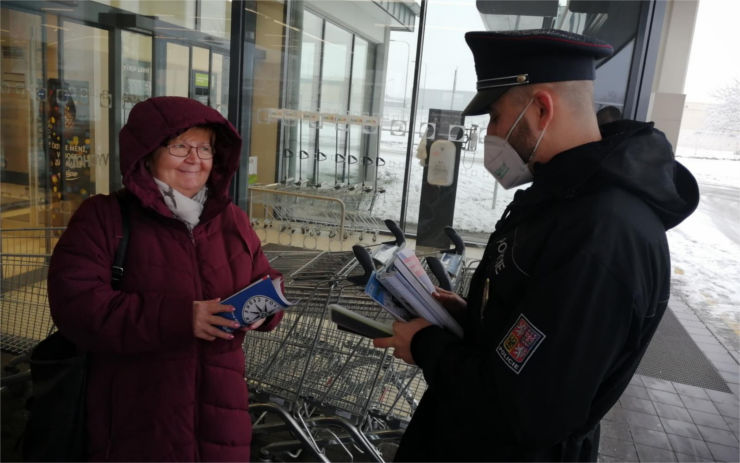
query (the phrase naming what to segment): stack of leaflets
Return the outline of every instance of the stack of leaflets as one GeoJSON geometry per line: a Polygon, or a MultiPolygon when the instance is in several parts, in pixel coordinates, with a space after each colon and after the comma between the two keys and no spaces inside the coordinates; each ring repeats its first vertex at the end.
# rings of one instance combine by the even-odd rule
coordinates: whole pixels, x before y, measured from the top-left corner
{"type": "MultiPolygon", "coordinates": [[[[252,283],[236,293],[221,301],[220,304],[233,306],[236,310],[232,312],[222,312],[218,315],[239,323],[241,327],[249,325],[260,319],[265,318],[283,309],[292,305],[283,294],[281,287],[281,277],[274,280],[268,275],[252,283]]],[[[233,328],[221,326],[221,330],[232,332],[233,328]]]]}
{"type": "MultiPolygon", "coordinates": [[[[372,273],[365,288],[365,292],[395,318],[402,321],[406,321],[417,317],[421,317],[438,326],[445,328],[459,337],[463,337],[463,330],[457,322],[448,312],[432,295],[435,290],[433,283],[426,273],[419,260],[412,250],[399,248],[386,265],[372,273]]],[[[344,327],[353,331],[359,331],[356,327],[344,327]]],[[[355,321],[359,321],[363,318],[358,316],[355,321]]]]}

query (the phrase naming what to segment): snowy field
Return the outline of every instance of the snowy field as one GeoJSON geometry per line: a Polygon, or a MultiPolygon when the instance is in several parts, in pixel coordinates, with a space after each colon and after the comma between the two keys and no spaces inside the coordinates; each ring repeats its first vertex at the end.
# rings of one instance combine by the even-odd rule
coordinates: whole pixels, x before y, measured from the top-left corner
{"type": "MultiPolygon", "coordinates": [[[[730,152],[678,147],[677,159],[691,171],[700,185],[701,201],[697,211],[676,228],[668,232],[673,267],[672,290],[673,297],[678,297],[694,310],[726,348],[740,361],[740,157],[730,152]]],[[[464,153],[460,168],[454,224],[455,229],[489,233],[514,193],[498,187],[482,165],[482,144],[477,153],[464,153]]],[[[398,219],[401,202],[402,179],[405,165],[405,139],[385,139],[381,151],[387,163],[379,172],[379,184],[387,190],[378,196],[373,212],[376,217],[398,219]]],[[[413,223],[417,222],[422,173],[418,160],[414,160],[411,172],[407,220],[413,223]]]]}

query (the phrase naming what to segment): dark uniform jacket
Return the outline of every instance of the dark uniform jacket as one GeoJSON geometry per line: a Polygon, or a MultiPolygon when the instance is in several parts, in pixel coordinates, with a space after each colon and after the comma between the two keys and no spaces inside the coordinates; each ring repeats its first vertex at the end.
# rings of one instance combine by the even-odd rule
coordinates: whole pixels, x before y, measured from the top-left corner
{"type": "Polygon", "coordinates": [[[533,186],[517,193],[493,232],[470,287],[464,340],[434,325],[416,333],[410,349],[429,386],[402,440],[396,458],[402,461],[519,460],[552,461],[597,459],[599,421],[618,399],[635,371],[660,320],[669,298],[670,260],[665,231],[683,221],[698,205],[698,188],[692,175],[674,159],[672,149],[663,134],[647,123],[620,121],[605,126],[602,140],[562,152],[545,165],[535,165],[533,186]]]}

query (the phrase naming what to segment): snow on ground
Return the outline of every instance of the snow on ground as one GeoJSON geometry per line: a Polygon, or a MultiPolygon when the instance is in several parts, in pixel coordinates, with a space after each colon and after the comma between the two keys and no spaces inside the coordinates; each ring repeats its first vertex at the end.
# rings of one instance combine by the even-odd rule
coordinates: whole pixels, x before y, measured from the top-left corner
{"type": "Polygon", "coordinates": [[[740,159],[731,153],[711,152],[678,148],[677,160],[686,166],[698,180],[701,196],[700,203],[695,213],[674,229],[668,232],[673,267],[672,290],[673,297],[679,297],[704,321],[719,340],[740,361],[740,242],[737,237],[740,232],[740,159]]]}
{"type": "MultiPolygon", "coordinates": [[[[668,234],[673,269],[672,286],[673,297],[678,297],[693,309],[726,348],[740,361],[740,157],[730,152],[678,147],[677,159],[688,168],[697,179],[702,196],[698,210],[668,234]]],[[[503,210],[513,196],[513,191],[507,191],[497,186],[482,164],[482,145],[477,153],[464,153],[460,168],[454,223],[455,229],[490,233],[503,210]]],[[[379,182],[387,191],[379,196],[372,213],[376,217],[398,219],[401,203],[402,180],[405,166],[405,139],[385,139],[381,149],[387,164],[379,170],[379,182]]],[[[422,168],[414,158],[410,179],[407,220],[413,223],[417,221],[422,177],[422,168]]]]}

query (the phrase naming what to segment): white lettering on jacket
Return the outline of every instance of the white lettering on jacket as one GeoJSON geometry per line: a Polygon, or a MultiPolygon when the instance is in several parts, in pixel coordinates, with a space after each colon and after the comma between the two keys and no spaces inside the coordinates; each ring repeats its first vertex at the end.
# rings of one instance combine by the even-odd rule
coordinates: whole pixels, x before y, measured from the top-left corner
{"type": "Polygon", "coordinates": [[[503,238],[497,242],[497,255],[495,265],[495,274],[498,275],[500,271],[505,270],[504,255],[506,250],[508,246],[506,242],[506,238],[503,238]]]}

